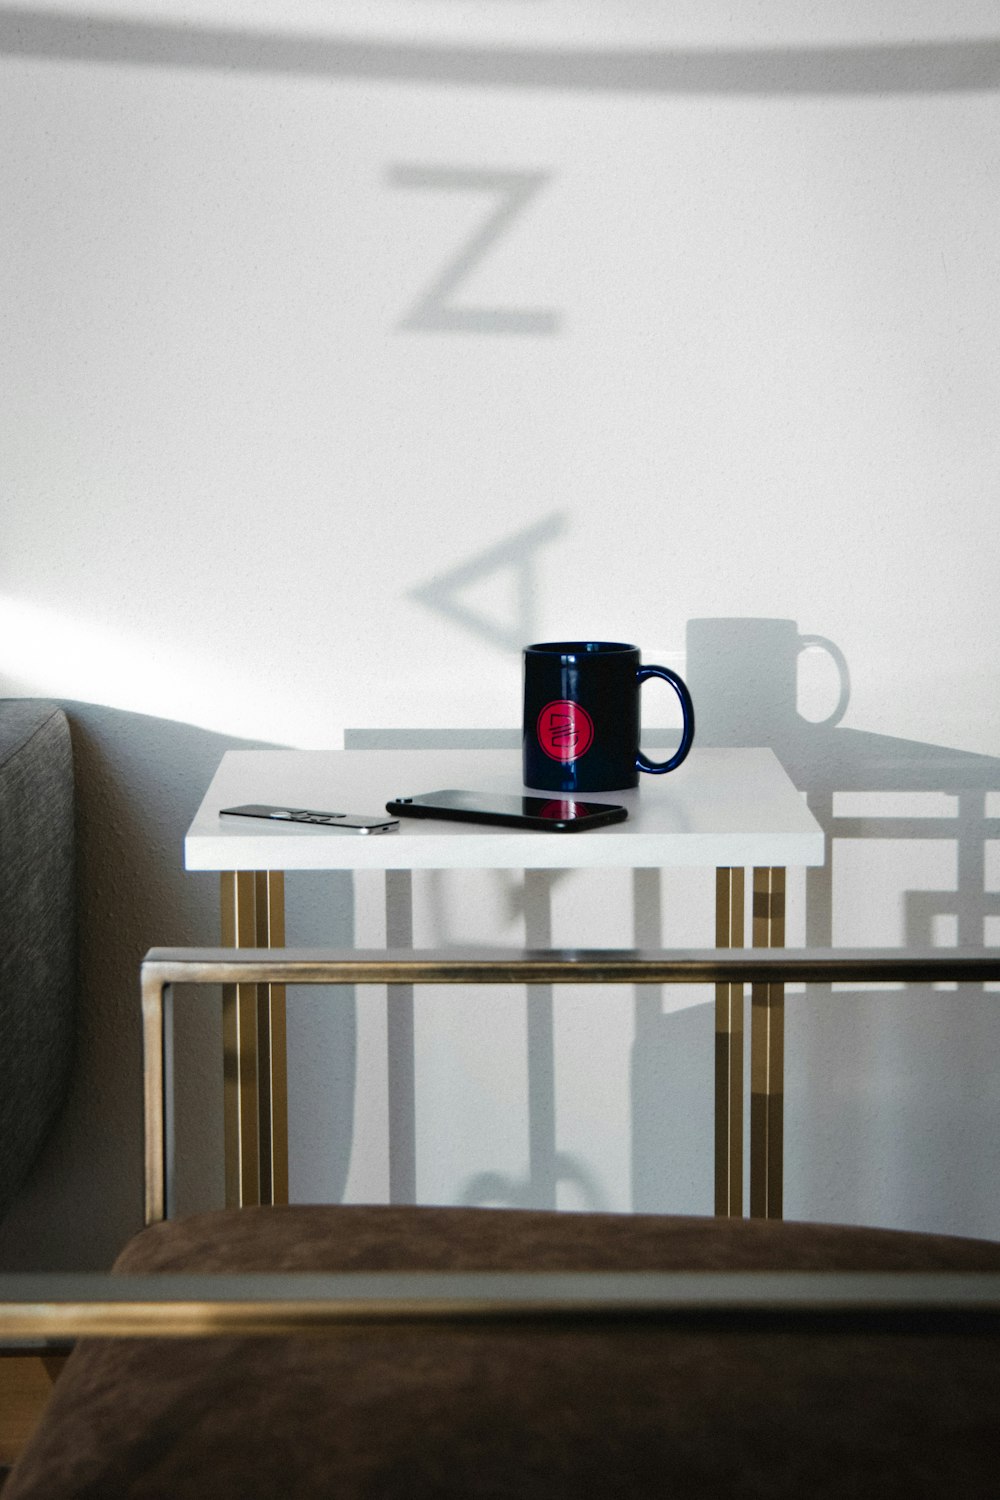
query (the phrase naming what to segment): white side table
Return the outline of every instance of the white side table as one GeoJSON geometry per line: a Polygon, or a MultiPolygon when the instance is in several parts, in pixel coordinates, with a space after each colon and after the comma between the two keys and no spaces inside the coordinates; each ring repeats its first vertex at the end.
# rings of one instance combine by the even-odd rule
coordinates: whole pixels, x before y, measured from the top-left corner
{"type": "MultiPolygon", "coordinates": [[[[449,787],[524,792],[517,752],[450,750],[233,751],[225,754],[185,839],[186,869],[221,872],[222,941],[240,947],[284,946],[284,871],[380,870],[386,874],[387,928],[393,946],[411,944],[410,872],[420,869],[519,869],[716,867],[716,943],[721,947],[744,947],[744,870],[753,869],[752,946],[779,947],[785,943],[785,867],[823,864],[824,833],[770,749],[696,749],[680,769],[663,777],[642,776],[640,789],[587,796],[629,806],[629,820],[583,834],[561,835],[447,821],[403,820],[399,833],[370,836],[218,816],[221,807],[257,802],[334,811],[380,812],[390,797],[449,787]]],[[[226,1134],[226,1197],[229,1204],[287,1201],[287,1097],[284,990],[277,986],[231,986],[223,1000],[226,1134]]],[[[760,985],[752,993],[750,1211],[753,1216],[782,1216],[783,985],[760,985]]],[[[743,986],[719,984],[716,988],[715,1143],[715,1206],[717,1214],[739,1216],[743,1211],[743,986]]],[[[412,1028],[412,995],[395,992],[390,1012],[394,1025],[412,1028]]],[[[413,1077],[390,1077],[390,1091],[412,1096],[413,1077]]],[[[413,1175],[404,1171],[397,1197],[411,1196],[413,1175]]]]}

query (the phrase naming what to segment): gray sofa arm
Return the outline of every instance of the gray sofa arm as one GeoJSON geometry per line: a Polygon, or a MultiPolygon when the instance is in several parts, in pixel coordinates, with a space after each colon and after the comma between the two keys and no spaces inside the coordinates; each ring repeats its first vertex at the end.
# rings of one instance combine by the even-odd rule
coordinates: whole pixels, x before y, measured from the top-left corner
{"type": "Polygon", "coordinates": [[[52,703],[29,699],[4,699],[0,701],[0,1219],[4,1215],[32,1166],[65,1095],[75,1028],[76,943],[75,938],[73,763],[68,722],[62,710],[52,703]]]}

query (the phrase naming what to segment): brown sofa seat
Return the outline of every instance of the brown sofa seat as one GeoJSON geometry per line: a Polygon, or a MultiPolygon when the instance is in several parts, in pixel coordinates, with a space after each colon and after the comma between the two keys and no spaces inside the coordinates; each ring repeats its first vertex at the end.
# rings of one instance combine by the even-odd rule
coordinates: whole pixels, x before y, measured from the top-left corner
{"type": "MultiPolygon", "coordinates": [[[[843,1321],[796,1322],[728,1316],[686,1323],[626,1322],[596,1326],[355,1328],[320,1338],[82,1341],[68,1363],[42,1425],[12,1474],[2,1500],[141,1497],[253,1500],[324,1497],[453,1497],[784,1496],[788,1497],[997,1495],[999,1352],[996,1335],[966,1324],[862,1328],[843,1321]]],[[[991,1242],[814,1224],[455,1208],[289,1207],[220,1212],[157,1225],[134,1237],[116,1263],[120,1271],[569,1270],[1000,1270],[1000,1245],[991,1242]]]]}

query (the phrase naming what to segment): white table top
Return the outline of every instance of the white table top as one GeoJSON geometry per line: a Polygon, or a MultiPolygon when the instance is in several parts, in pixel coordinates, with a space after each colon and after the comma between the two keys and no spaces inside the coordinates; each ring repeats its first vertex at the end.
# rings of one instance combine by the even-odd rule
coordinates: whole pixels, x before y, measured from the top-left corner
{"type": "Polygon", "coordinates": [[[695,748],[679,770],[663,776],[642,775],[637,790],[580,794],[585,800],[622,803],[629,808],[628,821],[585,832],[556,833],[431,819],[402,820],[399,832],[369,836],[324,828],[270,823],[261,819],[219,818],[220,807],[255,803],[364,814],[382,814],[387,799],[452,788],[523,793],[520,751],[437,750],[230,751],[225,754],[185,839],[185,867],[190,870],[307,870],[490,868],[643,868],[695,866],[810,866],[824,863],[824,833],[770,749],[695,748]]]}

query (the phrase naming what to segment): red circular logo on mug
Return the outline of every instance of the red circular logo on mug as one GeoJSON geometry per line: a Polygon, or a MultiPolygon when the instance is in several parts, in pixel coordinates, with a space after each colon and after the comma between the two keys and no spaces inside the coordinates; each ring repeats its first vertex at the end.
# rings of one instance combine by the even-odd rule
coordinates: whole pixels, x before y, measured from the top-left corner
{"type": "Polygon", "coordinates": [[[590,748],[595,734],[593,721],[588,712],[577,703],[570,700],[556,700],[547,704],[541,711],[537,720],[536,731],[541,748],[551,758],[560,762],[569,762],[578,759],[590,748]]]}

